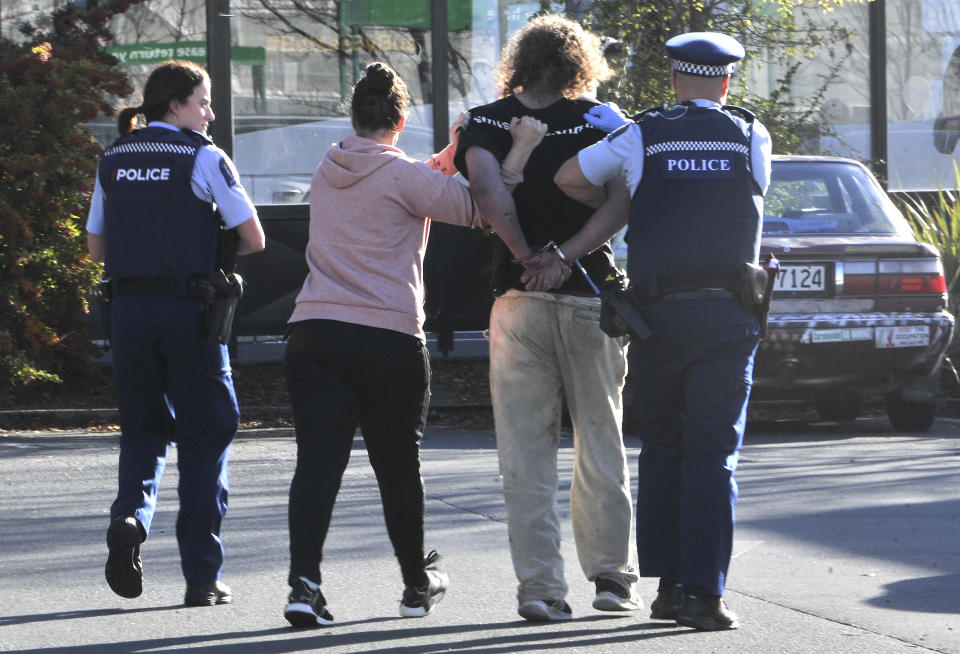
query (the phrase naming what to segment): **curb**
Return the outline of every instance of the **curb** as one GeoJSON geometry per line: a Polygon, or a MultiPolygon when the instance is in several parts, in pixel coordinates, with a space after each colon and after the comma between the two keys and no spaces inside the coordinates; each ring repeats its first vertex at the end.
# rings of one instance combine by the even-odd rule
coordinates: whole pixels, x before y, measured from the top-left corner
{"type": "MultiPolygon", "coordinates": [[[[76,428],[117,423],[119,419],[119,411],[114,408],[74,408],[72,409],[22,409],[0,410],[0,430],[76,428]]],[[[292,420],[292,409],[288,406],[242,406],[240,410],[241,421],[250,421],[260,419],[280,418],[292,420]]],[[[438,403],[431,403],[429,410],[431,414],[448,414],[460,411],[492,410],[490,402],[478,403],[461,402],[454,400],[442,400],[438,403]]],[[[937,403],[938,408],[937,415],[939,419],[960,419],[960,398],[940,398],[937,403]]],[[[767,401],[762,401],[750,407],[760,412],[778,403],[767,401]]],[[[864,405],[882,411],[882,403],[864,405]]]]}
{"type": "MultiPolygon", "coordinates": [[[[119,423],[119,411],[115,408],[76,408],[74,409],[24,409],[0,410],[0,430],[14,430],[26,428],[45,428],[78,427],[119,423]]],[[[240,411],[240,421],[284,418],[292,420],[292,409],[288,406],[241,406],[240,411]]],[[[462,410],[482,410],[491,408],[490,403],[466,403],[446,401],[436,404],[431,404],[429,408],[430,412],[447,413],[462,410]]]]}

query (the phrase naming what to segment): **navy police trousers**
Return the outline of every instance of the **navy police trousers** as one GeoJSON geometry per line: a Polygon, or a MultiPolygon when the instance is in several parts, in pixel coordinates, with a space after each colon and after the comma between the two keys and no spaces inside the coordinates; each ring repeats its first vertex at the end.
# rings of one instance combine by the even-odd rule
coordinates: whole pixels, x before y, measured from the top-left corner
{"type": "Polygon", "coordinates": [[[176,443],[180,507],[176,527],[182,570],[188,586],[207,584],[219,579],[223,561],[223,549],[219,534],[228,499],[227,461],[229,448],[238,428],[238,411],[227,347],[205,337],[199,302],[190,298],[121,296],[110,303],[111,342],[119,405],[121,431],[117,497],[111,508],[111,520],[119,516],[134,515],[149,535],[169,443],[176,443]]]}
{"type": "Polygon", "coordinates": [[[644,313],[653,333],[649,340],[631,345],[629,362],[634,390],[633,414],[642,444],[638,467],[637,530],[638,561],[641,576],[675,579],[690,588],[717,595],[723,594],[732,547],[735,503],[739,492],[734,477],[743,436],[759,330],[758,318],[743,308],[730,292],[721,291],[694,291],[667,295],[649,302],[644,313]]]}

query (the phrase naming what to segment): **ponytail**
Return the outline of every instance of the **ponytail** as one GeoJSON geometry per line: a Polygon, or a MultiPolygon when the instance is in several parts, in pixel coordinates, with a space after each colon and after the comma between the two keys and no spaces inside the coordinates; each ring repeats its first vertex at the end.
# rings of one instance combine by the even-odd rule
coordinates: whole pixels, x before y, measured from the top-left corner
{"type": "Polygon", "coordinates": [[[118,113],[117,120],[117,126],[120,136],[126,136],[136,128],[138,121],[137,116],[142,113],[142,106],[136,107],[126,107],[118,113]]]}

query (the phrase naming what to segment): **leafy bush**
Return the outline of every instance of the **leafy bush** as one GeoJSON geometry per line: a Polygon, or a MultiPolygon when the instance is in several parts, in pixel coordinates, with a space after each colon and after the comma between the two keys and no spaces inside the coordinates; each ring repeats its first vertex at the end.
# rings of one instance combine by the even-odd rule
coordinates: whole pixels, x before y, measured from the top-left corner
{"type": "MultiPolygon", "coordinates": [[[[957,191],[941,189],[934,195],[903,194],[894,199],[908,219],[919,240],[931,244],[940,252],[945,274],[949,299],[948,308],[955,317],[960,316],[960,288],[957,283],[960,278],[960,198],[957,191]]],[[[948,353],[954,361],[959,360],[960,342],[955,333],[954,340],[948,353]]],[[[954,169],[958,188],[960,188],[960,171],[954,161],[954,169]]]]}
{"type": "Polygon", "coordinates": [[[57,382],[89,373],[94,346],[85,335],[86,298],[98,277],[101,268],[86,257],[84,229],[100,148],[85,125],[99,112],[113,113],[107,95],[126,96],[133,91],[125,74],[117,67],[115,58],[101,51],[101,44],[111,38],[106,21],[126,9],[130,2],[88,2],[83,9],[73,6],[54,12],[51,26],[46,32],[25,24],[21,42],[0,38],[0,147],[0,371],[8,387],[21,387],[38,381],[57,382]]]}

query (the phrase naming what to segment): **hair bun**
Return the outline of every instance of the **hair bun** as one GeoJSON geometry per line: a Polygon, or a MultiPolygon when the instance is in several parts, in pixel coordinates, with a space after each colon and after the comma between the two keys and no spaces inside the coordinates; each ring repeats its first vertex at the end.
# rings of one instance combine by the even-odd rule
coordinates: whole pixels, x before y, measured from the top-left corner
{"type": "Polygon", "coordinates": [[[379,92],[388,92],[394,85],[395,74],[392,69],[379,62],[375,62],[367,67],[366,72],[366,76],[371,90],[379,92]]]}

